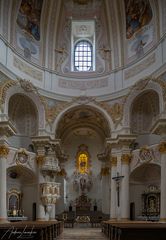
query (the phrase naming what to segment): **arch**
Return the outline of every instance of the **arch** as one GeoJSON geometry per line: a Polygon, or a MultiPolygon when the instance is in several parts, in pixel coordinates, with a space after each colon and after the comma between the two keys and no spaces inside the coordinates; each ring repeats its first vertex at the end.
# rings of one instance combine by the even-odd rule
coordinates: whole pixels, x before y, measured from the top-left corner
{"type": "Polygon", "coordinates": [[[161,87],[159,84],[159,83],[153,81],[153,79],[145,79],[140,81],[139,81],[132,89],[127,97],[127,98],[124,105],[124,113],[123,122],[123,126],[131,128],[130,127],[130,121],[131,107],[136,97],[140,96],[145,92],[150,91],[154,91],[158,94],[159,102],[159,114],[163,112],[164,110],[163,92],[161,87]]]}
{"type": "Polygon", "coordinates": [[[130,122],[131,132],[135,134],[142,134],[149,133],[153,123],[159,115],[159,97],[155,90],[145,90],[143,93],[138,95],[133,101],[130,111],[130,122]]]}
{"type": "Polygon", "coordinates": [[[65,115],[65,114],[70,112],[76,109],[80,109],[84,107],[87,107],[99,113],[105,121],[107,123],[109,132],[108,133],[108,137],[111,136],[111,130],[114,129],[114,124],[111,118],[108,113],[99,106],[95,105],[94,103],[90,103],[85,105],[81,105],[74,103],[74,104],[65,109],[59,113],[59,114],[56,118],[52,126],[52,133],[56,135],[57,135],[57,130],[59,125],[61,121],[65,115]]]}
{"type": "Polygon", "coordinates": [[[18,133],[22,135],[30,136],[34,136],[37,135],[38,129],[38,112],[35,105],[34,104],[30,98],[22,94],[17,94],[19,93],[12,95],[9,100],[9,104],[8,108],[9,110],[8,115],[11,121],[14,123],[18,133]]]}
{"type": "Polygon", "coordinates": [[[39,130],[43,130],[45,127],[45,111],[44,106],[39,97],[34,91],[27,91],[27,92],[21,87],[17,85],[13,86],[12,86],[7,90],[5,98],[4,113],[7,117],[8,115],[8,111],[10,98],[14,95],[16,94],[20,94],[24,96],[25,96],[32,101],[38,112],[38,117],[39,121],[38,124],[39,130]]]}

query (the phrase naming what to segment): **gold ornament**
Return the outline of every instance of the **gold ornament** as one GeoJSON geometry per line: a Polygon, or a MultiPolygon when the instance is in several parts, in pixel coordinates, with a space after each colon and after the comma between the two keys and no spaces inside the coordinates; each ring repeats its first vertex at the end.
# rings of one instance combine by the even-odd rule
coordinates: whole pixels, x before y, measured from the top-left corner
{"type": "Polygon", "coordinates": [[[66,171],[63,167],[60,171],[60,172],[57,173],[57,177],[58,176],[66,177],[67,175],[66,171]]]}
{"type": "Polygon", "coordinates": [[[9,148],[8,147],[4,145],[0,145],[0,157],[7,157],[7,156],[9,152],[9,148]]]}
{"type": "Polygon", "coordinates": [[[131,159],[131,155],[129,154],[123,154],[121,158],[121,162],[124,164],[129,164],[131,159]]]}
{"type": "Polygon", "coordinates": [[[164,141],[160,143],[159,146],[159,152],[162,153],[166,153],[166,141],[164,141]]]}
{"type": "Polygon", "coordinates": [[[113,156],[115,157],[111,157],[111,166],[116,166],[117,164],[117,157],[113,156]]]}
{"type": "Polygon", "coordinates": [[[103,176],[108,176],[109,174],[109,168],[107,167],[103,167],[102,169],[101,167],[100,175],[103,176]]]}
{"type": "Polygon", "coordinates": [[[44,164],[45,160],[45,156],[41,155],[39,155],[35,157],[37,158],[36,159],[37,165],[42,166],[44,164]]]}

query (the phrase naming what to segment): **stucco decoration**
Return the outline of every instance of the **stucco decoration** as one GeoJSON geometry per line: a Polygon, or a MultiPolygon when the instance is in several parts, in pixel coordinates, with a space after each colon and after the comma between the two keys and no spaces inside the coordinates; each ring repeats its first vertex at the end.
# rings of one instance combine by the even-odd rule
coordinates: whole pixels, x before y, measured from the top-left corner
{"type": "Polygon", "coordinates": [[[31,67],[27,64],[18,58],[14,56],[13,59],[13,63],[14,67],[18,69],[22,72],[23,72],[28,75],[32,78],[37,79],[35,80],[41,81],[43,80],[43,76],[41,71],[38,71],[38,70],[31,67]]]}
{"type": "Polygon", "coordinates": [[[131,166],[131,172],[136,168],[142,165],[149,163],[154,163],[160,165],[160,153],[158,147],[158,145],[155,145],[150,147],[146,146],[143,146],[141,149],[133,151],[131,161],[130,168],[131,166]]]}
{"type": "Polygon", "coordinates": [[[112,120],[115,125],[116,128],[121,122],[123,118],[123,114],[124,102],[124,98],[120,98],[119,100],[113,101],[109,103],[107,102],[96,102],[98,101],[94,102],[101,107],[106,110],[106,112],[110,115],[112,120]]]}
{"type": "Polygon", "coordinates": [[[17,84],[17,81],[14,81],[9,79],[5,79],[5,80],[0,82],[0,109],[3,113],[4,109],[4,106],[3,105],[5,102],[6,94],[9,88],[17,84]]]}
{"type": "Polygon", "coordinates": [[[65,102],[52,99],[46,98],[45,97],[45,102],[44,107],[45,105],[46,118],[46,122],[50,124],[52,124],[53,123],[55,119],[61,111],[71,105],[71,103],[65,101],[65,102]]]}
{"type": "Polygon", "coordinates": [[[144,60],[137,64],[133,67],[132,67],[124,72],[124,79],[126,80],[133,77],[141,72],[145,70],[150,66],[155,63],[156,59],[156,56],[154,52],[153,54],[152,54],[144,60]]]}
{"type": "Polygon", "coordinates": [[[82,90],[98,88],[103,88],[108,87],[108,78],[104,78],[104,79],[95,80],[81,81],[78,80],[78,81],[71,80],[59,79],[59,87],[63,88],[72,89],[78,89],[82,90]]]}
{"type": "Polygon", "coordinates": [[[9,153],[9,149],[8,146],[4,145],[0,145],[0,157],[4,158],[8,158],[7,157],[9,153]]]}
{"type": "Polygon", "coordinates": [[[145,52],[151,48],[154,44],[155,40],[155,29],[154,14],[149,0],[131,0],[133,1],[128,0],[124,0],[125,4],[126,20],[126,34],[127,54],[126,58],[127,62],[130,62],[134,60],[143,56],[145,52]]]}
{"type": "Polygon", "coordinates": [[[39,45],[40,37],[40,19],[43,1],[44,0],[34,0],[30,1],[26,0],[22,0],[21,3],[18,13],[16,21],[17,22],[16,29],[17,46],[23,51],[24,57],[28,59],[29,61],[32,58],[30,57],[39,59],[40,51],[40,43],[39,45]]]}

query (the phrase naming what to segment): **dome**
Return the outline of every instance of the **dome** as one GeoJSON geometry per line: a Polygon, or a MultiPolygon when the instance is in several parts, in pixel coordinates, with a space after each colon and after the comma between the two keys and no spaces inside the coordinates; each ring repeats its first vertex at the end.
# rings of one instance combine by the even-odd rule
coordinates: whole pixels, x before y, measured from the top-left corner
{"type": "Polygon", "coordinates": [[[144,76],[155,74],[158,69],[162,64],[158,57],[159,52],[162,51],[162,40],[165,35],[165,1],[135,0],[125,0],[121,1],[111,0],[57,0],[59,1],[34,0],[6,1],[2,0],[0,5],[2,19],[0,27],[1,37],[1,44],[0,46],[4,53],[8,51],[7,61],[1,56],[1,61],[10,74],[11,69],[15,76],[30,80],[39,88],[48,92],[60,94],[62,96],[78,96],[82,94],[90,96],[101,96],[116,92],[125,89],[133,84],[144,76]],[[84,48],[84,52],[79,51],[84,48]]]}

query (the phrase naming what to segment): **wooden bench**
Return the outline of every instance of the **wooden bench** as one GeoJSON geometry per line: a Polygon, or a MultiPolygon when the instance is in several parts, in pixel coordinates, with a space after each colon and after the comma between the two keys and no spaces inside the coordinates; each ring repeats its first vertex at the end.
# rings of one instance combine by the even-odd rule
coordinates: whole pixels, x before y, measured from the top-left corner
{"type": "Polygon", "coordinates": [[[111,240],[158,240],[165,240],[166,238],[166,223],[159,223],[161,222],[156,223],[152,222],[153,223],[141,222],[136,222],[132,221],[128,222],[115,222],[107,221],[102,223],[102,230],[107,237],[111,240]]]}
{"type": "Polygon", "coordinates": [[[0,224],[0,239],[2,240],[11,239],[9,240],[14,240],[20,238],[36,240],[43,240],[47,239],[49,240],[53,240],[58,236],[60,235],[63,230],[63,226],[62,222],[52,221],[37,221],[32,222],[28,221],[26,222],[22,222],[6,223],[0,224]]]}

